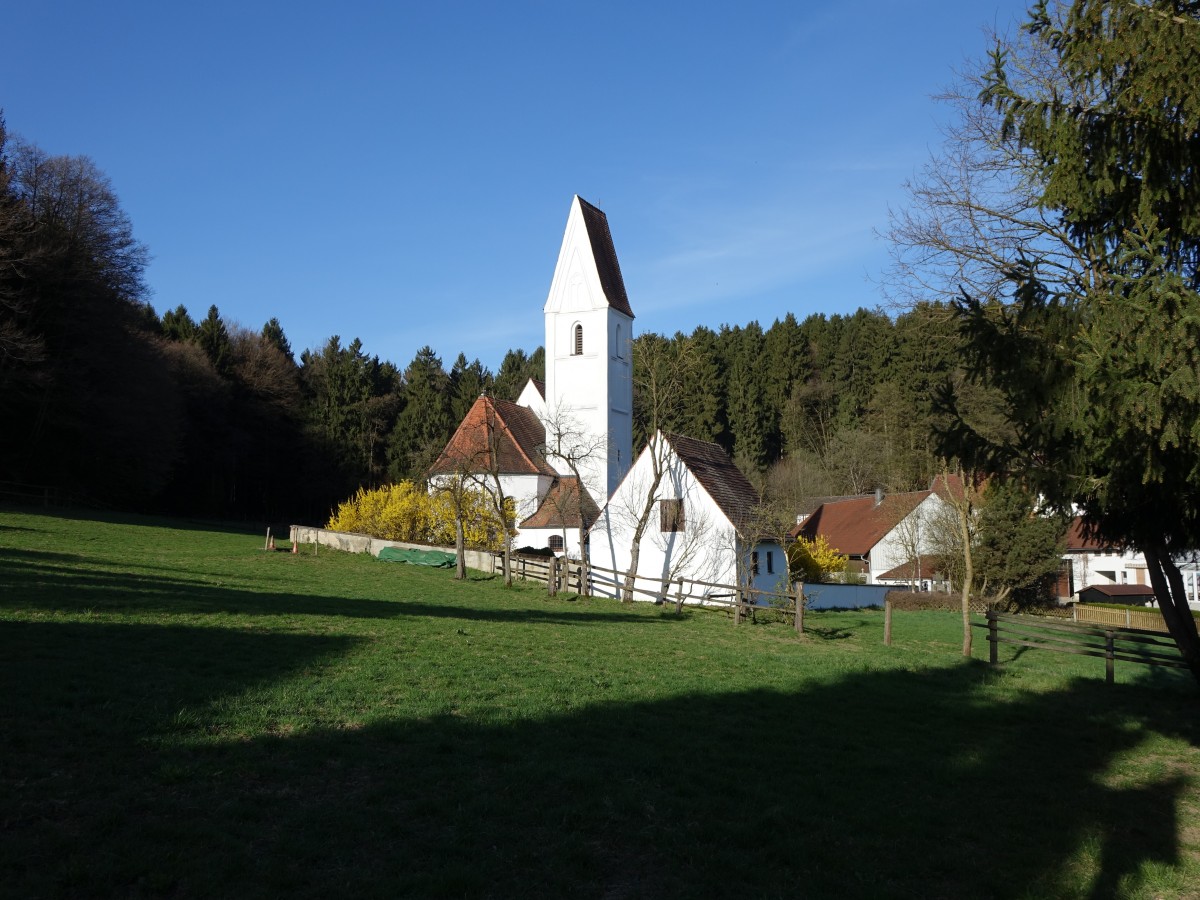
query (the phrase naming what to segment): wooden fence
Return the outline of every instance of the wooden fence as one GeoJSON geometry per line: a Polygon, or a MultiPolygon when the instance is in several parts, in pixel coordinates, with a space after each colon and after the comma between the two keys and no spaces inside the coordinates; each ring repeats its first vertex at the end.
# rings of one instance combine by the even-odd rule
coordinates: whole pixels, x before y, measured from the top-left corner
{"type": "Polygon", "coordinates": [[[1077,622],[1139,629],[1168,634],[1168,629],[1159,608],[1135,609],[1127,608],[1121,609],[1104,607],[1087,604],[1074,603],[1072,610],[1072,619],[1077,622]]]}
{"type": "MultiPolygon", "coordinates": [[[[803,631],[803,583],[797,582],[789,593],[770,592],[748,587],[678,578],[665,581],[660,577],[633,574],[632,594],[659,603],[672,602],[679,612],[688,603],[709,608],[728,609],[736,625],[748,616],[756,621],[757,613],[772,609],[791,616],[798,631],[803,631]]],[[[514,555],[512,562],[514,577],[546,584],[550,594],[556,594],[560,590],[573,590],[582,595],[594,595],[598,587],[605,589],[608,595],[618,596],[622,593],[628,573],[589,564],[586,583],[580,561],[537,556],[514,555]]],[[[496,554],[492,571],[503,571],[502,554],[496,554]]]]}
{"type": "Polygon", "coordinates": [[[1117,627],[1101,628],[988,611],[986,624],[975,624],[988,630],[989,662],[994,666],[998,665],[998,644],[1003,643],[1056,652],[1104,658],[1106,662],[1106,681],[1111,684],[1114,680],[1115,662],[1120,661],[1173,668],[1187,668],[1174,643],[1157,632],[1142,629],[1117,627]]]}

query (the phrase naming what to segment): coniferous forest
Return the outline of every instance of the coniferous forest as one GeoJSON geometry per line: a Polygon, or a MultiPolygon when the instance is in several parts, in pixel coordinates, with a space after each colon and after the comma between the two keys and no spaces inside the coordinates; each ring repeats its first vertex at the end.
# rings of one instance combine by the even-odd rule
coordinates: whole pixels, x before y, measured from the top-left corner
{"type": "MultiPolygon", "coordinates": [[[[448,366],[428,345],[404,365],[366,355],[359,340],[333,335],[321,346],[296,351],[278,318],[251,329],[224,319],[217,306],[191,311],[164,298],[161,315],[150,305],[144,275],[148,257],[105,174],[85,156],[51,156],[6,131],[0,119],[0,422],[0,483],[48,489],[68,502],[177,514],[257,520],[320,520],[358,487],[421,476],[481,391],[514,400],[529,377],[543,378],[543,351],[510,350],[496,373],[459,353],[448,366]]],[[[958,337],[946,307],[918,304],[895,316],[861,309],[849,315],[786,316],[764,328],[757,321],[664,336],[644,334],[635,339],[635,361],[649,346],[686,347],[691,361],[678,397],[659,423],[670,430],[719,442],[760,487],[782,498],[925,487],[938,468],[931,437],[938,387],[957,379],[958,337]]]]}

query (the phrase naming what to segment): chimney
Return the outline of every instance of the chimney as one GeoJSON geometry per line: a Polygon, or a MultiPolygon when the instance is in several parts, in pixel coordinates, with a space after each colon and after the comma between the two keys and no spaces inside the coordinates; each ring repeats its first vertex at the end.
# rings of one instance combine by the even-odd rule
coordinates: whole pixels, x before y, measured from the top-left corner
{"type": "Polygon", "coordinates": [[[875,506],[879,506],[882,502],[884,497],[884,493],[882,487],[877,487],[875,490],[875,506]]]}

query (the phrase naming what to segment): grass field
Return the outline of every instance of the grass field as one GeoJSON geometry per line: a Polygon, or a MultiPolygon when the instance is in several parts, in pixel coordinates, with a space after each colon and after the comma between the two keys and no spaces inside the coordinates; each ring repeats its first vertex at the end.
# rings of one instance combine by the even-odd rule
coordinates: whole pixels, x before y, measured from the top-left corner
{"type": "Polygon", "coordinates": [[[892,648],[882,646],[883,615],[873,611],[810,614],[803,639],[783,623],[733,625],[724,614],[546,595],[532,584],[509,589],[483,576],[457,584],[448,571],[417,569],[334,552],[264,553],[261,535],[135,518],[69,518],[0,508],[0,894],[14,897],[530,897],[1200,897],[1200,691],[1178,674],[1118,665],[1116,686],[1104,685],[1103,662],[1002,647],[1003,670],[989,670],[980,632],[974,661],[962,660],[958,617],[940,612],[897,613],[892,648]]]}

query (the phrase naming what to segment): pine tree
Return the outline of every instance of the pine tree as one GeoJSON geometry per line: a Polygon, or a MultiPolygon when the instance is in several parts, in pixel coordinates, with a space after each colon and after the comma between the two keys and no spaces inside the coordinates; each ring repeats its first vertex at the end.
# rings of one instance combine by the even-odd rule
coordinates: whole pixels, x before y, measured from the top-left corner
{"type": "Polygon", "coordinates": [[[228,331],[220,316],[216,305],[211,305],[205,319],[199,323],[193,339],[204,352],[217,372],[224,377],[230,374],[232,362],[232,347],[228,331]]]}
{"type": "MultiPolygon", "coordinates": [[[[1011,212],[1027,201],[1036,206],[1028,240],[999,273],[1012,285],[1011,297],[965,295],[957,306],[974,375],[999,389],[1014,426],[1010,440],[991,439],[960,419],[945,430],[946,448],[995,471],[1021,470],[1040,493],[1063,509],[1077,505],[1094,531],[1116,544],[1131,543],[1144,553],[1157,601],[1186,662],[1200,682],[1200,640],[1175,557],[1200,545],[1200,225],[1200,91],[1200,13],[1194,4],[1166,0],[1077,0],[1060,13],[1040,2],[1031,12],[1026,44],[997,45],[982,79],[981,101],[996,117],[995,137],[1007,152],[1014,191],[1032,191],[1032,201],[1014,192],[998,241],[1020,231],[1011,212]],[[1053,233],[1035,230],[1039,221],[1054,227],[1053,233]]],[[[977,202],[964,204],[961,216],[989,220],[977,202]]],[[[978,261],[978,236],[954,252],[978,261]]],[[[994,166],[993,155],[975,165],[994,166]]]]}

